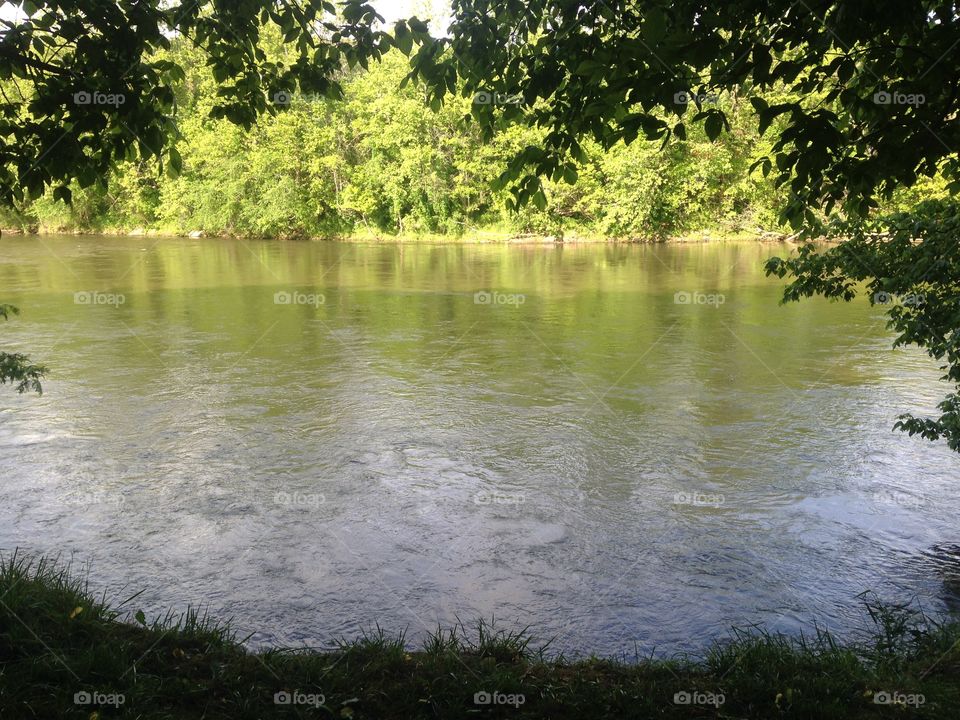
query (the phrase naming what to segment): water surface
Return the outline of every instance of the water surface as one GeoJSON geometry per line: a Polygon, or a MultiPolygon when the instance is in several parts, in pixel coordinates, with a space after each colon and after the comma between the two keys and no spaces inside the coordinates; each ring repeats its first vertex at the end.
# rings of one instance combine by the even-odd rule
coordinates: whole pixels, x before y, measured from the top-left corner
{"type": "Polygon", "coordinates": [[[178,239],[4,236],[0,261],[0,299],[22,306],[22,315],[2,328],[5,349],[25,350],[52,368],[43,397],[0,395],[0,548],[55,553],[86,568],[93,588],[119,600],[144,589],[135,602],[148,613],[201,604],[262,644],[323,645],[377,624],[418,636],[458,618],[495,617],[507,627],[529,625],[558,650],[606,654],[699,649],[731,627],[757,623],[794,634],[818,624],[846,635],[864,627],[857,594],[869,589],[890,600],[920,599],[930,611],[943,612],[952,598],[930,548],[960,541],[959,459],[945,448],[891,431],[897,413],[930,411],[944,391],[935,367],[918,351],[893,351],[881,308],[816,300],[779,307],[781,281],[763,277],[762,260],[789,247],[746,244],[667,246],[389,246],[178,239]]]}

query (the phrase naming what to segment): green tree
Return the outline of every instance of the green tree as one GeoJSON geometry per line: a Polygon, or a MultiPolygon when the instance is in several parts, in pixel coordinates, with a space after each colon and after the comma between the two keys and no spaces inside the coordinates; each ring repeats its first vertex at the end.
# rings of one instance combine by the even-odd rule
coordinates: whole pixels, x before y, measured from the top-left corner
{"type": "Polygon", "coordinates": [[[957,112],[958,11],[956,3],[910,0],[815,2],[741,0],[707,7],[695,0],[602,1],[582,4],[536,0],[526,3],[456,0],[449,36],[423,42],[413,54],[411,76],[423,80],[434,104],[453,92],[495,99],[473,104],[473,116],[489,135],[505,121],[521,121],[548,129],[543,148],[528,148],[512,162],[504,180],[516,181],[516,199],[526,202],[539,192],[539,177],[561,177],[575,169],[570,159],[582,159],[582,139],[591,136],[606,147],[641,137],[662,142],[685,138],[688,123],[701,123],[711,140],[729,128],[728,111],[700,99],[725,90],[752,94],[761,131],[784,116],[769,158],[760,158],[759,166],[790,186],[795,198],[783,211],[797,226],[818,220],[813,206],[830,211],[837,205],[862,215],[877,205],[877,197],[943,170],[956,182],[960,166],[954,149],[960,140],[957,112]],[[791,98],[769,104],[760,93],[788,90],[791,98]],[[496,98],[514,98],[523,102],[498,102],[496,98]]]}
{"type": "Polygon", "coordinates": [[[263,114],[281,110],[286,96],[297,92],[337,98],[343,93],[337,78],[344,64],[366,64],[391,46],[390,37],[374,28],[379,18],[371,6],[359,0],[344,2],[339,15],[332,2],[313,0],[303,3],[267,0],[241,0],[237,2],[162,2],[158,0],[72,0],[68,2],[25,2],[23,20],[4,21],[0,36],[0,80],[12,81],[13,94],[4,93],[0,106],[0,199],[7,201],[40,196],[46,186],[56,186],[56,197],[70,198],[69,182],[75,178],[82,187],[105,184],[111,170],[123,162],[138,159],[153,160],[177,174],[183,164],[174,144],[178,136],[174,85],[185,78],[184,68],[162,51],[170,49],[172,37],[185,37],[199,50],[217,82],[216,101],[209,110],[212,118],[224,118],[248,128],[263,114]],[[288,51],[286,63],[268,56],[260,42],[272,33],[281,35],[288,51]]]}

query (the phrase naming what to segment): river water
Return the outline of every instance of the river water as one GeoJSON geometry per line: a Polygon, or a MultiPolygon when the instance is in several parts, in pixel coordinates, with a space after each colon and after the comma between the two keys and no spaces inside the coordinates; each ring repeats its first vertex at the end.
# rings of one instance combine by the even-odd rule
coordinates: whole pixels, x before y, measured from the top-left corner
{"type": "Polygon", "coordinates": [[[519,246],[368,245],[139,238],[43,236],[1,239],[0,301],[18,304],[23,313],[0,328],[4,349],[28,352],[51,368],[43,397],[2,392],[0,404],[0,549],[57,555],[113,600],[144,591],[129,607],[152,614],[199,604],[261,645],[325,645],[378,625],[416,640],[437,626],[493,616],[504,629],[529,625],[536,638],[568,653],[641,654],[701,649],[733,627],[757,624],[797,634],[819,625],[845,636],[865,628],[862,591],[893,601],[916,600],[936,614],[955,606],[954,585],[934,549],[960,542],[959,458],[942,446],[891,431],[898,412],[930,412],[944,390],[932,361],[916,350],[893,351],[881,308],[815,299],[780,307],[780,281],[763,277],[762,260],[790,247],[752,244],[519,246]]]}

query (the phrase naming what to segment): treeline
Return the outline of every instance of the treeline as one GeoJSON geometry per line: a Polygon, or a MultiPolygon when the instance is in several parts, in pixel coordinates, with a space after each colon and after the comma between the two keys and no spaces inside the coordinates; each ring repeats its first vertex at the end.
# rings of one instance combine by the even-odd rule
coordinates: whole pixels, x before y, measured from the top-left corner
{"type": "Polygon", "coordinates": [[[588,142],[576,183],[546,182],[547,206],[530,206],[514,214],[505,209],[508,190],[492,191],[490,182],[502,172],[508,158],[541,140],[538,130],[511,126],[486,143],[466,120],[472,98],[463,98],[434,112],[426,106],[416,86],[400,87],[408,61],[396,50],[366,70],[358,68],[344,76],[345,99],[334,101],[293,95],[274,98],[283,111],[263,117],[250,131],[208,116],[218,89],[202,56],[186,43],[175,43],[169,55],[187,72],[177,89],[182,170],[177,176],[161,174],[155,164],[126,164],[110,176],[107,190],[74,186],[72,207],[48,195],[2,212],[0,225],[32,231],[116,231],[153,230],[178,234],[196,232],[263,237],[330,237],[350,235],[465,235],[474,233],[568,235],[629,239],[658,239],[704,229],[745,233],[780,229],[776,216],[787,194],[749,166],[766,149],[766,140],[758,135],[752,107],[743,96],[704,97],[704,102],[721,102],[731,121],[731,130],[712,143],[697,124],[690,124],[687,140],[663,148],[643,140],[606,150],[588,142]]]}

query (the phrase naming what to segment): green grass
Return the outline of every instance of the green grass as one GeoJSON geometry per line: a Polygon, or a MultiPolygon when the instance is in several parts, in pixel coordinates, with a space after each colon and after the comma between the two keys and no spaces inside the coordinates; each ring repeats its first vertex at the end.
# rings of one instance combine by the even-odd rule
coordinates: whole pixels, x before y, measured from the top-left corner
{"type": "MultiPolygon", "coordinates": [[[[520,232],[501,224],[466,229],[460,233],[407,233],[393,234],[359,227],[353,232],[338,235],[294,238],[298,240],[331,240],[346,243],[369,244],[443,244],[460,245],[483,244],[550,244],[560,241],[572,244],[625,244],[747,242],[781,242],[789,236],[785,233],[738,229],[720,225],[661,237],[609,237],[574,228],[566,231],[562,238],[550,233],[520,232]]],[[[70,226],[43,225],[26,234],[70,234],[120,236],[186,237],[187,233],[175,227],[153,227],[143,228],[104,226],[78,228],[70,226]]],[[[235,236],[225,233],[205,233],[203,237],[229,239],[235,236]]],[[[0,228],[0,234],[23,234],[20,228],[0,228]]],[[[256,239],[282,239],[269,237],[256,239]]]]}
{"type": "Polygon", "coordinates": [[[650,659],[625,662],[596,658],[571,662],[531,646],[528,631],[508,632],[484,623],[439,631],[418,650],[411,649],[402,635],[392,636],[379,629],[328,652],[278,650],[251,654],[227,627],[193,611],[149,621],[136,609],[136,595],[114,608],[89,595],[85,585],[56,563],[14,556],[0,562],[0,718],[231,718],[561,718],[854,718],[960,718],[960,625],[940,625],[915,612],[865,602],[877,632],[862,644],[841,646],[826,634],[796,640],[755,630],[736,633],[698,658],[650,659]],[[918,707],[876,704],[873,697],[879,690],[925,696],[918,707]],[[75,705],[75,693],[123,694],[122,705],[75,705]],[[697,692],[722,704],[676,704],[673,698],[680,692],[697,692]],[[486,691],[512,699],[514,704],[476,705],[473,695],[486,691]],[[277,705],[275,692],[295,692],[317,704],[277,705]]]}

